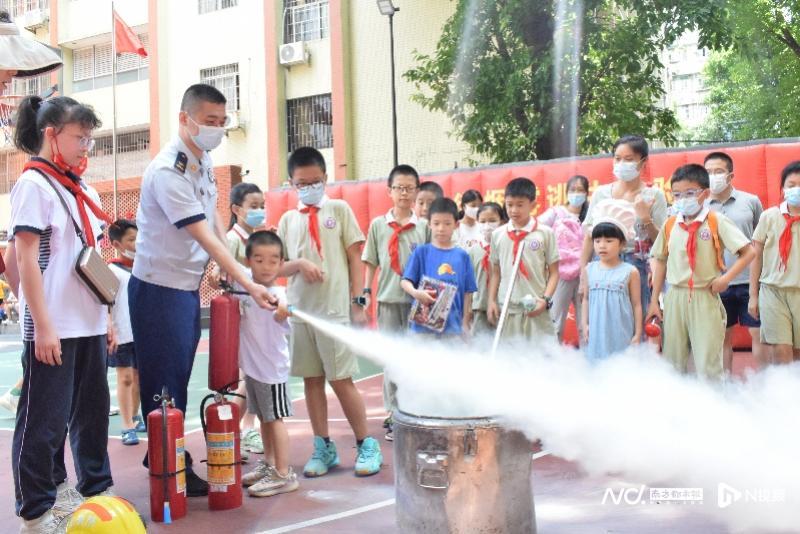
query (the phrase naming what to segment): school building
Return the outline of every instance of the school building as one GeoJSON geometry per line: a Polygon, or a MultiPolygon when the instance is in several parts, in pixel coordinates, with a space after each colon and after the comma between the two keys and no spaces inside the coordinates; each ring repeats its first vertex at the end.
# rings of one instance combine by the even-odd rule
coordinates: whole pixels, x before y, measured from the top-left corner
{"type": "MultiPolygon", "coordinates": [[[[386,175],[392,166],[392,140],[389,20],[372,0],[115,0],[114,7],[122,19],[137,33],[150,54],[146,59],[130,53],[119,55],[117,67],[116,108],[118,141],[119,215],[135,211],[141,174],[152,157],[176,133],[180,98],[187,85],[202,81],[215,85],[227,96],[230,121],[227,137],[213,155],[220,184],[220,205],[224,208],[227,186],[241,180],[253,182],[266,189],[285,183],[287,154],[296,146],[313,145],[325,154],[330,180],[377,178],[386,175]]],[[[18,25],[34,37],[60,50],[65,67],[55,74],[13,83],[13,94],[42,94],[57,83],[60,93],[94,106],[103,121],[85,178],[101,192],[107,209],[111,209],[112,147],[111,128],[113,124],[111,26],[111,0],[0,0],[0,7],[10,11],[18,25]]],[[[451,126],[445,115],[429,112],[410,100],[415,88],[401,76],[413,65],[413,52],[433,53],[442,26],[456,5],[450,1],[393,0],[399,10],[394,17],[399,159],[428,172],[468,166],[468,159],[478,159],[466,145],[450,137],[451,126]]],[[[10,211],[8,194],[27,157],[0,139],[0,228],[6,228],[10,211]]]]}

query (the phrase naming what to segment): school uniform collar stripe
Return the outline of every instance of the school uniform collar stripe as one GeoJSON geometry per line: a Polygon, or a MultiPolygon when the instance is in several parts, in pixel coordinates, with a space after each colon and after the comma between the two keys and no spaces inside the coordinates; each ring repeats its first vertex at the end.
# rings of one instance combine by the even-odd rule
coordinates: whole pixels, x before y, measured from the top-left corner
{"type": "MultiPolygon", "coordinates": [[[[386,223],[397,222],[393,214],[393,209],[390,209],[385,216],[386,223]]],[[[411,217],[407,224],[412,224],[417,225],[419,220],[415,213],[412,211],[411,217]]]]}
{"type": "Polygon", "coordinates": [[[790,215],[790,214],[787,201],[785,201],[780,204],[779,209],[781,214],[784,215],[790,215]]]}
{"type": "Polygon", "coordinates": [[[247,239],[249,238],[251,234],[243,228],[237,223],[235,223],[233,227],[234,232],[238,234],[242,239],[247,239]]]}
{"type": "MultiPolygon", "coordinates": [[[[320,208],[322,208],[325,203],[331,198],[326,195],[324,195],[320,201],[321,202],[317,203],[315,207],[320,208]]],[[[303,208],[309,207],[301,201],[298,200],[298,205],[297,209],[300,210],[305,209],[303,208]]]]}

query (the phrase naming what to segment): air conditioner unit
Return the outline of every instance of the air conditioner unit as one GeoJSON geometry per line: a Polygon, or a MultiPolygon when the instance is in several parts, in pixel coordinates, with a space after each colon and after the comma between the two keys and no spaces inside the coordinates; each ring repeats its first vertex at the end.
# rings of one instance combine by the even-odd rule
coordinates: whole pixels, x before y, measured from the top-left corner
{"type": "Polygon", "coordinates": [[[308,64],[310,57],[304,42],[296,42],[287,44],[281,45],[279,51],[279,56],[280,64],[284,66],[289,66],[301,64],[308,64]]]}
{"type": "Polygon", "coordinates": [[[244,130],[244,125],[242,121],[240,121],[239,114],[238,112],[227,112],[226,115],[227,119],[225,127],[225,130],[244,130]]]}
{"type": "Polygon", "coordinates": [[[45,27],[49,21],[49,9],[40,9],[36,8],[25,12],[22,18],[23,27],[30,31],[34,31],[39,28],[45,27]]]}

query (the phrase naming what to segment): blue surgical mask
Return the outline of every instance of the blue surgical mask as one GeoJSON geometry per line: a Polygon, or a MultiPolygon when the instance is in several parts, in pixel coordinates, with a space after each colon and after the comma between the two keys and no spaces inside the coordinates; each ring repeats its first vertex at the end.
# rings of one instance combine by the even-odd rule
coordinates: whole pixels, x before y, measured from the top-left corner
{"type": "Polygon", "coordinates": [[[640,173],[637,162],[629,162],[623,161],[614,163],[613,169],[613,173],[616,178],[622,181],[629,182],[639,177],[640,173]]]}
{"type": "Polygon", "coordinates": [[[568,193],[567,198],[569,204],[574,207],[578,207],[583,205],[586,202],[587,196],[585,193],[568,193]]]}
{"type": "Polygon", "coordinates": [[[313,206],[318,204],[322,199],[325,193],[324,183],[320,182],[312,185],[302,186],[298,188],[298,198],[305,206],[313,206]]]}
{"type": "Polygon", "coordinates": [[[673,205],[674,210],[676,214],[681,214],[684,216],[692,217],[699,213],[702,208],[702,206],[694,196],[690,198],[684,198],[676,201],[673,205]]]}
{"type": "Polygon", "coordinates": [[[264,209],[251,209],[247,212],[245,220],[246,224],[252,228],[254,228],[262,226],[265,220],[266,214],[264,209]]]}
{"type": "Polygon", "coordinates": [[[788,204],[794,207],[800,206],[800,186],[796,186],[794,187],[789,187],[784,189],[784,195],[786,200],[788,204]]]}

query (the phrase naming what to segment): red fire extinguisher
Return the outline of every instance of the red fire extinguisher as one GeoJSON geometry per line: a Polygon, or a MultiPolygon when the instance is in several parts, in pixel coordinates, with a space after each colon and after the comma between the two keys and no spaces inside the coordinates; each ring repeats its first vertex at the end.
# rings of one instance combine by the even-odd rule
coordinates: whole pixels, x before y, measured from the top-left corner
{"type": "Polygon", "coordinates": [[[147,417],[148,441],[148,454],[150,481],[150,497],[151,519],[157,522],[171,523],[172,519],[178,519],[185,516],[187,511],[186,494],[185,461],[183,413],[175,408],[164,387],[160,397],[161,407],[150,412],[147,417]]]}
{"type": "Polygon", "coordinates": [[[224,510],[236,508],[242,505],[241,466],[239,426],[239,409],[237,405],[228,401],[221,393],[217,392],[204,398],[201,407],[201,421],[207,442],[207,470],[209,489],[208,495],[209,509],[214,510],[224,510]],[[206,401],[212,398],[214,402],[205,408],[206,401]]]}
{"type": "Polygon", "coordinates": [[[213,298],[210,305],[210,318],[208,387],[213,391],[223,391],[235,386],[239,379],[239,367],[238,360],[240,313],[239,302],[232,294],[231,288],[224,286],[226,292],[213,298]]]}

